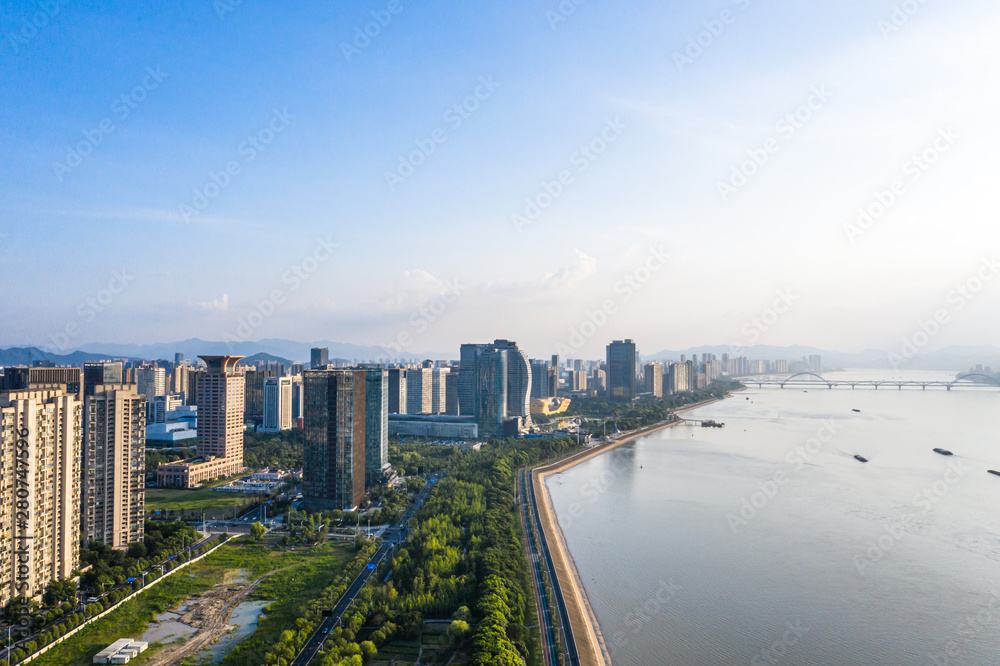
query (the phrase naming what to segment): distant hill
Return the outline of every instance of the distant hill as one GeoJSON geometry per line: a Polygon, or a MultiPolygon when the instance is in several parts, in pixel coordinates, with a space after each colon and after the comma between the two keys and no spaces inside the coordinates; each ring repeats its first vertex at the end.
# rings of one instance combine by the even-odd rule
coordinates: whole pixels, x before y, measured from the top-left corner
{"type": "Polygon", "coordinates": [[[316,341],[300,342],[283,339],[264,339],[257,341],[208,341],[196,338],[181,341],[140,345],[111,343],[92,343],[81,346],[79,351],[95,354],[125,356],[149,360],[164,359],[172,361],[176,352],[184,353],[185,358],[195,359],[200,355],[217,355],[232,354],[250,357],[262,353],[290,362],[309,363],[310,351],[312,347],[328,347],[330,359],[369,361],[385,361],[394,360],[417,361],[425,359],[442,360],[457,358],[459,353],[419,353],[398,352],[379,346],[365,346],[332,341],[316,341]]]}
{"type": "Polygon", "coordinates": [[[0,349],[0,366],[31,366],[34,361],[51,361],[59,365],[77,365],[87,362],[113,359],[130,358],[123,355],[112,355],[100,353],[92,353],[77,351],[63,355],[41,350],[36,347],[13,347],[6,349],[0,349]]]}
{"type": "Polygon", "coordinates": [[[276,356],[264,352],[260,352],[251,356],[241,359],[238,364],[274,363],[283,364],[287,366],[292,366],[293,362],[287,359],[276,356]]]}
{"type": "MultiPolygon", "coordinates": [[[[248,361],[272,361],[286,364],[309,363],[311,347],[328,347],[331,361],[393,361],[450,360],[457,359],[459,353],[418,353],[398,352],[378,346],[367,346],[330,341],[299,342],[283,339],[267,339],[243,342],[208,341],[192,338],[183,341],[143,345],[106,343],[87,344],[68,354],[60,354],[35,347],[12,348],[0,351],[0,365],[30,365],[33,360],[47,360],[62,364],[78,364],[89,361],[117,358],[152,360],[162,359],[173,360],[176,351],[193,360],[199,355],[236,354],[246,356],[248,361]]],[[[677,360],[682,353],[690,357],[709,352],[719,356],[725,353],[744,355],[753,360],[798,360],[811,354],[821,354],[825,368],[891,368],[890,354],[886,351],[871,349],[852,354],[799,345],[786,346],[754,345],[741,350],[734,350],[728,345],[707,345],[677,350],[665,350],[641,356],[646,361],[677,360]]],[[[1000,346],[952,346],[919,355],[900,364],[900,368],[963,372],[978,364],[1000,370],[1000,346]]]]}

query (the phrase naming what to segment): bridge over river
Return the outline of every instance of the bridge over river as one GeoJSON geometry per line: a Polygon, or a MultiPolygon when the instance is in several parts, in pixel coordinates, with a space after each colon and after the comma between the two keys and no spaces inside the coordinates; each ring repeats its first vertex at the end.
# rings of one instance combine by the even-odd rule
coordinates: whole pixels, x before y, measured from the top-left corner
{"type": "Polygon", "coordinates": [[[966,389],[1000,389],[1000,381],[991,376],[978,373],[968,373],[959,375],[952,381],[932,380],[829,380],[816,373],[802,372],[783,378],[756,378],[744,377],[739,379],[745,386],[791,388],[828,388],[873,389],[886,388],[927,390],[926,388],[951,390],[955,388],[966,389]]]}

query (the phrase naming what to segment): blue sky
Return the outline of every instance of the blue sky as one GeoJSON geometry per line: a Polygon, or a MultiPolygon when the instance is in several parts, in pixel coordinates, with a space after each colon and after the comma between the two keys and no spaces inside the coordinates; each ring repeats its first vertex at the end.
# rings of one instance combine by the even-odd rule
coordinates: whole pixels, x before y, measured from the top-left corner
{"type": "Polygon", "coordinates": [[[1000,312],[990,269],[980,289],[959,300],[953,290],[976,277],[997,246],[997,76],[1000,51],[991,30],[1000,12],[992,3],[796,2],[509,2],[501,4],[388,2],[327,3],[183,2],[152,8],[70,1],[5,3],[0,18],[0,281],[0,343],[70,348],[89,342],[159,342],[192,337],[330,339],[363,344],[396,342],[411,352],[455,350],[462,341],[507,337],[521,341],[532,356],[547,356],[560,344],[597,358],[608,340],[632,336],[644,350],[742,342],[813,344],[836,349],[895,348],[942,309],[949,315],[925,346],[989,343],[1000,312]],[[858,209],[874,206],[896,180],[898,193],[882,216],[858,228],[858,209]],[[763,330],[752,321],[771,307],[780,289],[793,295],[792,304],[763,330]],[[400,159],[421,163],[398,179],[400,159]],[[914,167],[912,158],[926,151],[935,162],[914,167]],[[366,27],[375,36],[346,49],[366,27]],[[546,205],[525,226],[531,202],[546,205]]]}

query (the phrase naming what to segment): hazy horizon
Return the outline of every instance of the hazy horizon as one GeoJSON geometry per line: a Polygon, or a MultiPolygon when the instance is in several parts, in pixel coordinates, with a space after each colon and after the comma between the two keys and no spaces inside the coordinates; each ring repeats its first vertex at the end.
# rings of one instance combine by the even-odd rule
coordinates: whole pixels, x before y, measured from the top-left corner
{"type": "Polygon", "coordinates": [[[37,345],[68,350],[96,341],[125,344],[189,339],[329,339],[398,347],[402,353],[457,350],[462,342],[511,337],[539,358],[568,345],[585,358],[600,358],[608,341],[632,337],[646,353],[712,344],[735,346],[806,344],[832,350],[901,350],[908,340],[922,353],[955,345],[987,345],[1000,320],[995,280],[998,206],[990,186],[998,172],[996,6],[982,1],[961,4],[860,2],[805,6],[790,2],[631,3],[628,10],[581,1],[438,7],[386,0],[344,7],[313,3],[280,8],[228,2],[103,9],[59,2],[51,16],[33,2],[9,2],[0,12],[0,70],[3,82],[0,226],[1,346],[37,345]]]}

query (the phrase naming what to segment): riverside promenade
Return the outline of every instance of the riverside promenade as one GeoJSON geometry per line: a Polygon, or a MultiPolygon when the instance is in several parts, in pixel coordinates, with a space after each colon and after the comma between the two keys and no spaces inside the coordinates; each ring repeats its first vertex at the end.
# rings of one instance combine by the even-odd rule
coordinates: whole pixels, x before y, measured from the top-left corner
{"type": "MultiPolygon", "coordinates": [[[[550,475],[557,474],[624,444],[666,428],[681,425],[684,421],[665,421],[641,428],[613,441],[606,442],[553,463],[531,469],[531,479],[540,523],[552,560],[559,583],[581,666],[611,666],[611,659],[596,619],[555,515],[545,483],[545,478],[550,475]]],[[[713,399],[692,404],[673,411],[677,413],[699,408],[720,400],[713,399]]]]}

